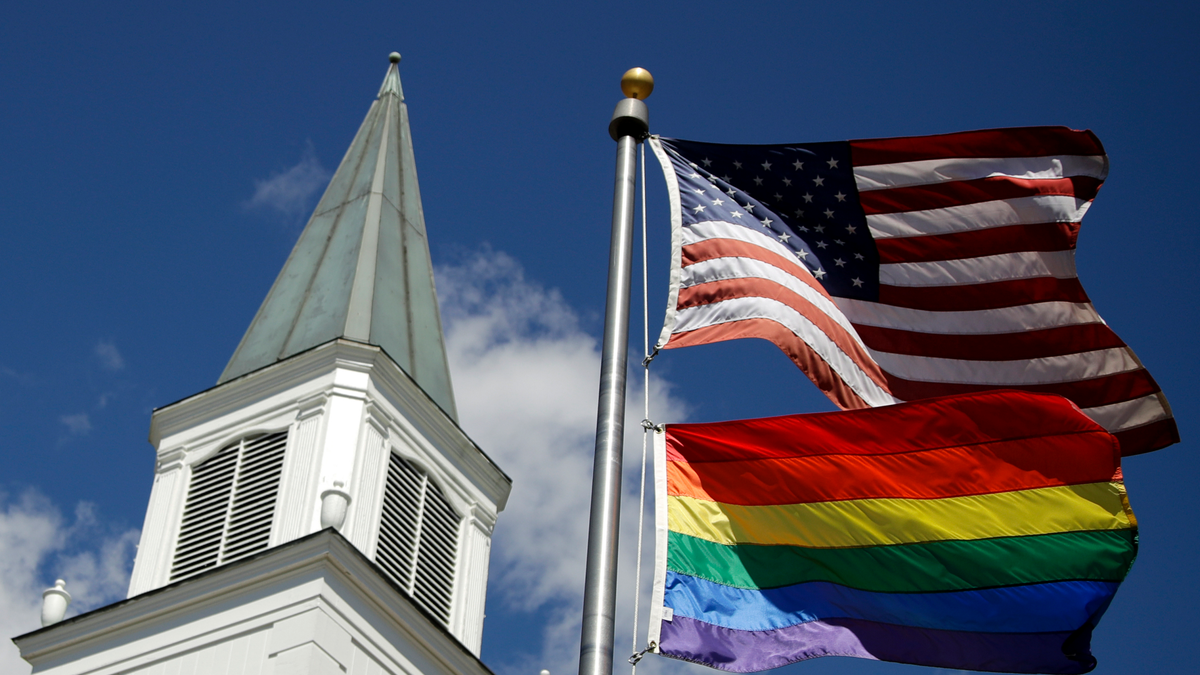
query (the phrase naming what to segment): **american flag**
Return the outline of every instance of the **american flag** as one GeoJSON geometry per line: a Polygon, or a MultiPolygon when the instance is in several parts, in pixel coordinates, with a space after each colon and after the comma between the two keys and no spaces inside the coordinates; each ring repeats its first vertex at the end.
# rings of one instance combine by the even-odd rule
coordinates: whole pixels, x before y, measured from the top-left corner
{"type": "Polygon", "coordinates": [[[1147,452],[1178,441],[1178,432],[1165,396],[1139,360],[1097,314],[1076,275],[1074,251],[1081,220],[1107,174],[1108,159],[1094,134],[1055,126],[977,131],[935,136],[785,145],[722,145],[653,137],[649,142],[663,168],[669,188],[673,223],[673,263],[668,313],[658,348],[674,348],[748,337],[764,338],[779,346],[840,408],[851,409],[992,389],[1014,389],[1063,395],[1121,440],[1123,455],[1147,452]]]}

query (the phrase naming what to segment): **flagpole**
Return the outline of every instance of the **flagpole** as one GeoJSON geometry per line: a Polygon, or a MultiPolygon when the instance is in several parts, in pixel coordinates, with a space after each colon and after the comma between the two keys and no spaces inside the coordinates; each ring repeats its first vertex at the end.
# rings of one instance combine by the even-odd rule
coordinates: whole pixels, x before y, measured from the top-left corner
{"type": "Polygon", "coordinates": [[[653,79],[645,69],[634,68],[622,77],[622,90],[628,97],[617,104],[609,126],[609,133],[617,143],[617,153],[606,311],[602,356],[581,636],[579,675],[612,675],[618,543],[628,340],[636,166],[636,147],[648,134],[648,108],[642,100],[653,90],[653,79]]]}

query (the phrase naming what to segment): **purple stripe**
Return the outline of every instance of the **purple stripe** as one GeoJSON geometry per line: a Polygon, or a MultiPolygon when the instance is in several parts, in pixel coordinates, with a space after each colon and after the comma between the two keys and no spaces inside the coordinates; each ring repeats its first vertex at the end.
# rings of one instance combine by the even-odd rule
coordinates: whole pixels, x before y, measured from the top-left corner
{"type": "Polygon", "coordinates": [[[979,633],[926,629],[851,619],[826,619],[765,631],[740,631],[717,626],[677,615],[673,621],[663,621],[659,647],[663,655],[732,672],[755,672],[823,656],[847,656],[943,668],[1022,673],[1086,673],[1095,667],[1096,662],[1090,651],[1091,625],[1074,632],[1036,633],[979,633]]]}

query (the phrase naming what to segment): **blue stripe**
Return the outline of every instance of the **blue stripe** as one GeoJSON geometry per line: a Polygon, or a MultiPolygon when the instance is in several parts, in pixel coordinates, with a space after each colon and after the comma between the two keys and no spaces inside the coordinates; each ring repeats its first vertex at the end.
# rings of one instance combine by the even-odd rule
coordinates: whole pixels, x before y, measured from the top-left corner
{"type": "Polygon", "coordinates": [[[955,631],[1024,633],[1074,631],[1107,608],[1119,584],[1099,581],[1070,581],[979,590],[932,593],[885,593],[864,591],[826,582],[811,582],[779,588],[758,590],[731,587],[668,570],[665,602],[676,614],[735,630],[764,631],[825,619],[858,619],[890,624],[955,631]]]}

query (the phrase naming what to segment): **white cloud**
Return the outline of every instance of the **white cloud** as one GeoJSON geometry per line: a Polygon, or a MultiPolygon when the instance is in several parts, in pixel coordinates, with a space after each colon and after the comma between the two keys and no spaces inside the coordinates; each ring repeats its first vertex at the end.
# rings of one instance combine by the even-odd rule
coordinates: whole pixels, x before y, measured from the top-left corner
{"type": "Polygon", "coordinates": [[[103,368],[114,372],[122,370],[125,366],[125,361],[115,345],[110,341],[100,341],[94,348],[94,353],[103,368]]]}
{"type": "Polygon", "coordinates": [[[313,146],[309,143],[297,164],[281,172],[275,173],[266,179],[255,180],[255,192],[247,205],[254,208],[264,208],[275,211],[289,217],[300,217],[306,215],[311,206],[312,199],[329,181],[331,173],[321,165],[316,156],[313,146]]]}
{"type": "Polygon", "coordinates": [[[68,431],[72,435],[85,435],[91,431],[92,427],[90,420],[89,415],[81,412],[81,413],[60,416],[59,421],[66,426],[68,431]]]}
{"type": "MultiPolygon", "coordinates": [[[[525,660],[491,664],[501,672],[536,672],[544,667],[559,675],[576,670],[591,483],[600,356],[597,341],[579,328],[577,315],[558,292],[525,280],[519,263],[503,253],[486,251],[458,266],[438,268],[437,281],[445,320],[447,346],[462,426],[513,480],[512,494],[494,534],[489,603],[501,603],[518,611],[535,612],[542,622],[541,644],[525,660]]],[[[629,644],[637,505],[637,480],[641,451],[641,368],[629,380],[625,449],[626,486],[623,507],[617,655],[622,655],[629,644]]],[[[682,421],[686,408],[661,378],[651,386],[655,421],[682,421]]],[[[653,547],[648,528],[645,547],[653,547]]],[[[630,360],[635,366],[640,359],[631,352],[630,360]]]]}
{"type": "Polygon", "coordinates": [[[15,500],[0,492],[0,609],[0,673],[30,673],[30,666],[20,658],[17,648],[8,638],[40,628],[41,594],[44,589],[53,586],[55,578],[63,578],[73,599],[67,615],[72,616],[121,599],[126,593],[133,554],[139,534],[136,530],[116,532],[100,523],[91,504],[81,503],[76,507],[72,522],[67,523],[61,512],[45,496],[31,490],[15,500]]]}

